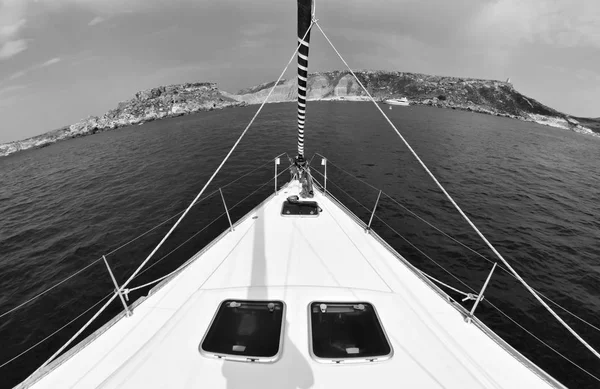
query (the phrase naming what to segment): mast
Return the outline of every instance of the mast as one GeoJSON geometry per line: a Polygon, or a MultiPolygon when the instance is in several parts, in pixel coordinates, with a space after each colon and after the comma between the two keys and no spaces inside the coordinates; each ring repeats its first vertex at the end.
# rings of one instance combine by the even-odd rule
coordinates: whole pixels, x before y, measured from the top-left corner
{"type": "Polygon", "coordinates": [[[298,114],[298,158],[300,161],[304,160],[304,130],[306,115],[306,102],[307,92],[308,70],[308,62],[310,33],[309,29],[311,26],[313,0],[297,0],[298,10],[298,24],[297,28],[298,36],[298,114]]]}

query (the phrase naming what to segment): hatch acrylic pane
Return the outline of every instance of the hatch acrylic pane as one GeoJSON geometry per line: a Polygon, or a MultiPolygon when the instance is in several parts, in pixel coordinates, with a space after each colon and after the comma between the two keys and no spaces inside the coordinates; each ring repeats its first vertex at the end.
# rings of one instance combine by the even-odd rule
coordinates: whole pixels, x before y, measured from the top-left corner
{"type": "Polygon", "coordinates": [[[281,212],[282,216],[289,216],[312,217],[318,217],[321,210],[317,202],[313,201],[300,201],[292,199],[292,200],[289,199],[285,201],[284,200],[281,212]]]}
{"type": "Polygon", "coordinates": [[[281,349],[285,306],[283,302],[277,301],[258,301],[226,300],[220,306],[200,347],[200,351],[205,355],[219,358],[255,362],[271,362],[277,359],[281,349]]]}
{"type": "Polygon", "coordinates": [[[363,302],[344,303],[324,302],[314,302],[309,306],[310,318],[310,345],[312,355],[318,360],[335,363],[350,362],[372,362],[387,359],[392,356],[392,349],[375,310],[371,304],[363,302]]]}

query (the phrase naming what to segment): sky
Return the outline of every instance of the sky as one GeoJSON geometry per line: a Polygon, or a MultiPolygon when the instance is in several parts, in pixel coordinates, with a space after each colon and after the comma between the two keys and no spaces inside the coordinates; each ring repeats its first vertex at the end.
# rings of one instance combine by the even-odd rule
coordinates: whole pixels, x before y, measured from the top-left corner
{"type": "MultiPolygon", "coordinates": [[[[217,83],[219,88],[230,92],[276,79],[294,51],[296,43],[296,1],[289,0],[0,0],[0,142],[19,140],[70,124],[90,115],[101,115],[138,91],[156,86],[184,82],[209,81],[217,83]]],[[[509,77],[517,90],[563,112],[577,116],[600,117],[600,0],[317,0],[316,11],[320,24],[353,69],[375,69],[417,72],[440,75],[504,80],[509,77]]],[[[309,72],[342,69],[343,65],[316,30],[311,37],[309,72]]],[[[295,77],[293,65],[286,76],[295,77]]]]}

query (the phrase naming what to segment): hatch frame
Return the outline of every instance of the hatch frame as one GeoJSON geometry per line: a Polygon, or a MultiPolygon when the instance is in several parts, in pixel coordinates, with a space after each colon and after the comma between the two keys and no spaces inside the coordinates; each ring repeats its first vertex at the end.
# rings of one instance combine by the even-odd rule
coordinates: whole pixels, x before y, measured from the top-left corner
{"type": "Polygon", "coordinates": [[[284,213],[285,207],[288,204],[295,204],[287,199],[282,202],[281,211],[280,213],[282,217],[305,218],[317,218],[323,210],[319,205],[317,201],[311,200],[299,200],[295,202],[296,203],[302,204],[305,206],[315,206],[316,214],[288,214],[284,213]]]}
{"type": "Polygon", "coordinates": [[[283,352],[283,346],[285,334],[287,306],[283,300],[257,300],[228,298],[223,300],[218,304],[214,314],[198,346],[198,350],[202,356],[213,359],[232,361],[251,363],[273,363],[280,359],[283,352]],[[280,331],[277,354],[271,356],[263,356],[241,355],[222,353],[205,350],[203,345],[224,303],[229,302],[227,301],[244,303],[245,302],[262,303],[278,303],[282,305],[281,329],[280,331]]]}
{"type": "Polygon", "coordinates": [[[374,304],[367,301],[336,301],[314,300],[309,303],[307,308],[308,314],[308,345],[309,353],[312,359],[320,363],[327,364],[339,364],[343,365],[348,364],[366,364],[382,362],[386,361],[392,358],[394,354],[394,349],[385,329],[385,327],[380,317],[374,304]],[[355,305],[362,304],[368,304],[373,310],[374,316],[382,330],[383,336],[388,345],[390,350],[388,354],[368,357],[363,356],[340,358],[325,358],[317,356],[314,352],[313,347],[313,338],[312,315],[311,308],[314,303],[329,304],[351,304],[355,305]]]}

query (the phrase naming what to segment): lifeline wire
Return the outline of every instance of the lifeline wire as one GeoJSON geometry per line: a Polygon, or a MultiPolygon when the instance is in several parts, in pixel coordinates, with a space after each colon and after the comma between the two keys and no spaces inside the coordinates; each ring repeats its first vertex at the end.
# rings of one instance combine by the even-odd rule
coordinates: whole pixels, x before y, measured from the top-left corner
{"type": "Polygon", "coordinates": [[[369,98],[394,130],[402,141],[435,183],[461,215],[492,251],[504,264],[522,284],[559,323],[565,328],[592,353],[600,360],[600,354],[559,316],[513,268],[487,239],[463,211],[437,179],[402,135],[371,95],[329,39],[316,20],[315,24],[333,49],[365,92],[369,98]]]}

